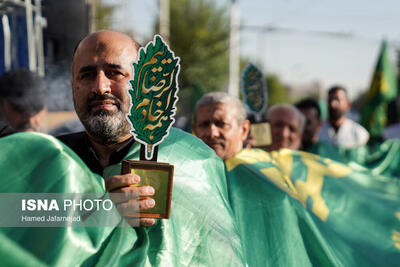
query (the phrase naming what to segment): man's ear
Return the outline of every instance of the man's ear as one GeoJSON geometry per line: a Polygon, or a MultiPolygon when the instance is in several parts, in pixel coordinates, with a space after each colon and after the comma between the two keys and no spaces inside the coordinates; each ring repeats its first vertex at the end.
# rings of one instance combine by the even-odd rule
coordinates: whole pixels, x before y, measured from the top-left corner
{"type": "Polygon", "coordinates": [[[47,112],[47,108],[45,108],[33,116],[31,118],[30,116],[29,122],[31,126],[32,126],[35,131],[40,131],[42,128],[44,119],[45,119],[47,112]]]}
{"type": "Polygon", "coordinates": [[[248,120],[244,120],[246,121],[242,122],[241,126],[242,132],[242,141],[246,140],[250,130],[250,121],[248,120]]]}

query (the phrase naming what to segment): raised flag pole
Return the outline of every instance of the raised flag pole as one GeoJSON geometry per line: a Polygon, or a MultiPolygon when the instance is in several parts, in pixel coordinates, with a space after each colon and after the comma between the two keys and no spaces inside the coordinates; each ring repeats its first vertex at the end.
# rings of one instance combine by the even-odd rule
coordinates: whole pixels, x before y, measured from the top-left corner
{"type": "Polygon", "coordinates": [[[231,0],[230,9],[230,31],[229,54],[229,83],[227,91],[231,96],[239,97],[240,63],[240,39],[239,35],[240,25],[240,21],[239,10],[237,0],[231,0]]]}

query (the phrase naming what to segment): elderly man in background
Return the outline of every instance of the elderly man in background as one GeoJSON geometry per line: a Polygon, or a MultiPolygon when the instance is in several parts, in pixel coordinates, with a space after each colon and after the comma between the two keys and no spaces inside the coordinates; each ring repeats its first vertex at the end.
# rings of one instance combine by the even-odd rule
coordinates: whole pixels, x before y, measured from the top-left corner
{"type": "Polygon", "coordinates": [[[275,105],[270,108],[267,115],[267,120],[269,121],[271,129],[272,144],[265,148],[269,151],[285,148],[296,150],[300,149],[302,141],[303,131],[305,123],[305,117],[297,108],[292,105],[288,104],[278,104],[280,105],[275,105]]]}
{"type": "Polygon", "coordinates": [[[246,139],[248,135],[250,127],[250,122],[246,118],[246,111],[244,106],[240,100],[223,92],[213,92],[205,95],[197,102],[195,110],[194,123],[193,129],[195,134],[214,150],[219,157],[224,160],[231,158],[243,149],[243,143],[246,139]]]}

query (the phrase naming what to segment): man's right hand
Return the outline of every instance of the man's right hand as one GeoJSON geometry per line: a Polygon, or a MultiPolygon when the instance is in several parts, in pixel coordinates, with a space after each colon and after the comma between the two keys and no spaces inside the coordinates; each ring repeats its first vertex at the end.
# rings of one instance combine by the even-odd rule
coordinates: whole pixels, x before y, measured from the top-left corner
{"type": "Polygon", "coordinates": [[[153,196],[155,192],[154,188],[150,186],[136,186],[140,181],[140,176],[133,174],[123,174],[121,175],[116,175],[109,178],[105,181],[106,186],[106,190],[112,193],[119,193],[116,195],[110,194],[112,200],[116,206],[121,215],[124,216],[130,225],[135,226],[141,225],[142,226],[150,226],[155,223],[155,219],[133,217],[132,214],[136,213],[137,214],[140,210],[144,210],[152,208],[155,206],[155,200],[150,196],[153,196]]]}

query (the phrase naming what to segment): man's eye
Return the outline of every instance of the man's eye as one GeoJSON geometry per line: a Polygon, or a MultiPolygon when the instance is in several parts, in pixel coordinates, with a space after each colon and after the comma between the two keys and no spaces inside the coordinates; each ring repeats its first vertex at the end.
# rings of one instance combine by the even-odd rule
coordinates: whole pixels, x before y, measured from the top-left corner
{"type": "Polygon", "coordinates": [[[120,71],[114,70],[109,70],[111,71],[107,71],[106,75],[108,75],[106,76],[110,78],[114,77],[123,76],[123,75],[120,71]]]}
{"type": "Polygon", "coordinates": [[[83,80],[87,80],[92,79],[96,76],[96,73],[94,72],[85,72],[80,74],[79,75],[79,79],[83,80]]]}
{"type": "Polygon", "coordinates": [[[230,128],[230,124],[223,121],[218,121],[214,123],[216,124],[215,125],[219,128],[223,129],[227,129],[230,128]]]}
{"type": "Polygon", "coordinates": [[[296,133],[298,132],[298,129],[296,127],[292,126],[289,127],[289,128],[291,132],[296,133]]]}
{"type": "Polygon", "coordinates": [[[208,122],[203,122],[199,124],[200,129],[201,128],[205,128],[209,126],[211,124],[208,122]]]}
{"type": "Polygon", "coordinates": [[[216,124],[215,125],[220,128],[223,128],[225,124],[224,122],[218,121],[214,123],[216,124]]]}

